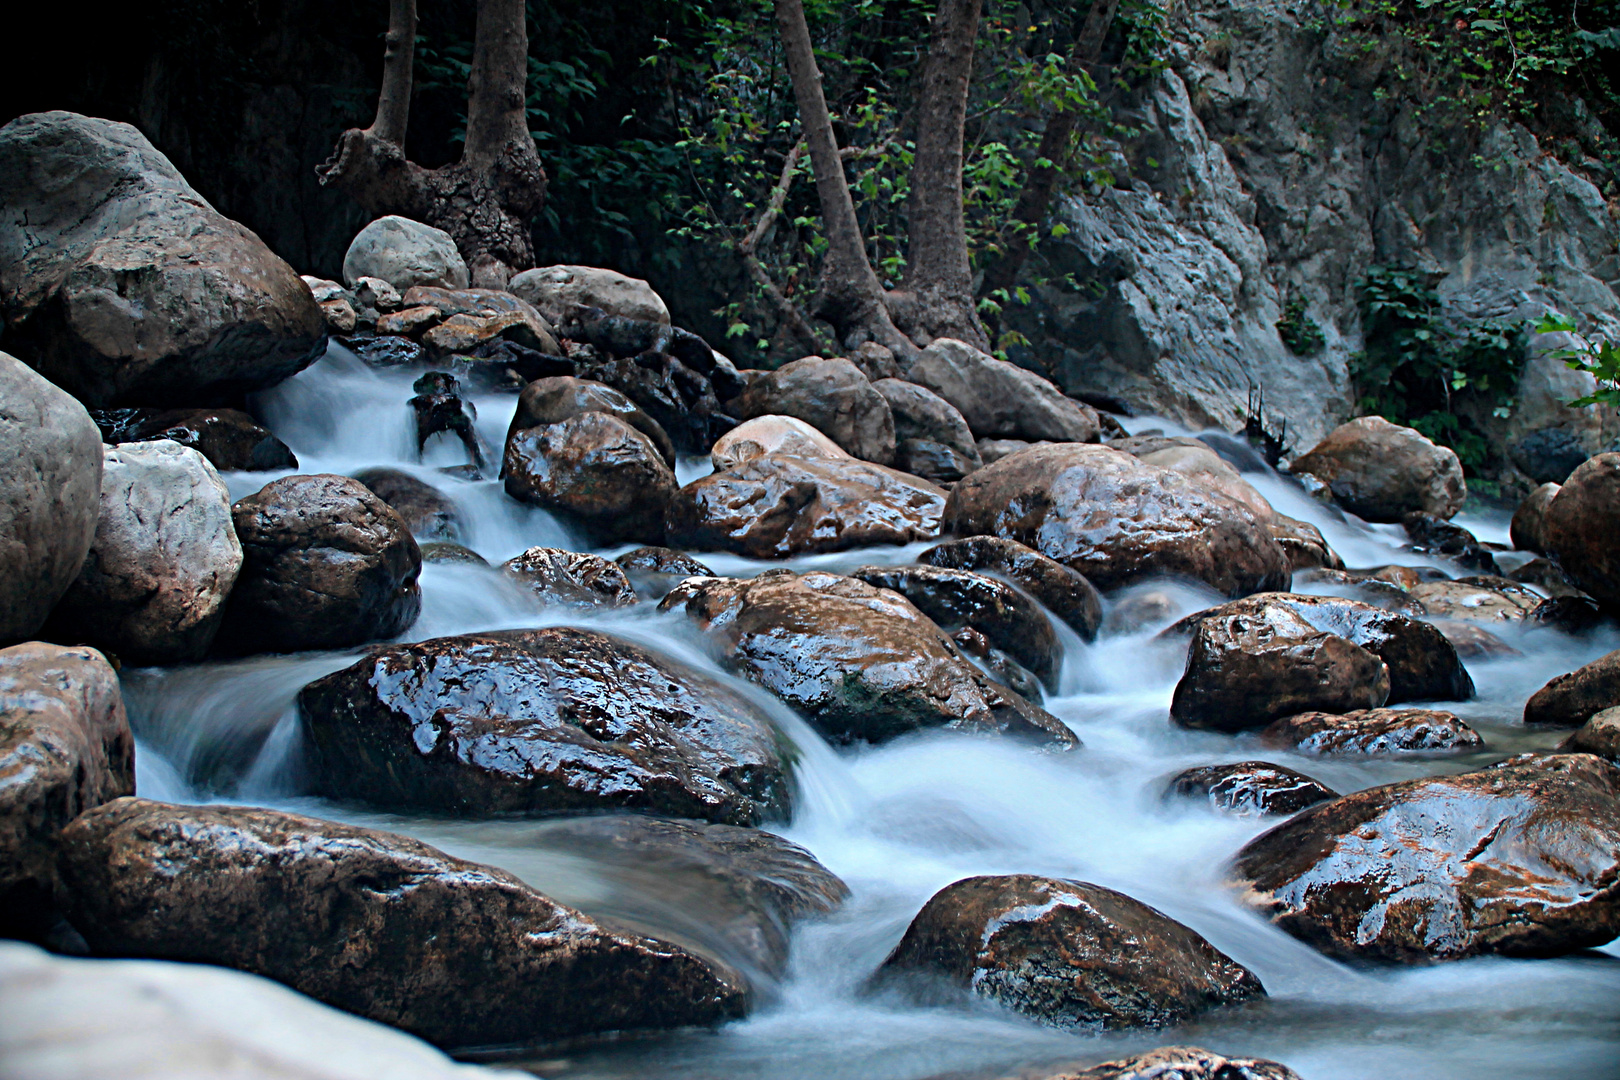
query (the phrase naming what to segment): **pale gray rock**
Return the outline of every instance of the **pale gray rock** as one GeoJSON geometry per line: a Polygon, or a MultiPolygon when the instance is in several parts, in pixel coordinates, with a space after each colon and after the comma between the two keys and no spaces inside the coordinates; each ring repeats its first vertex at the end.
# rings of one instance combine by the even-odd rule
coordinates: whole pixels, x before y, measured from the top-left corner
{"type": "Polygon", "coordinates": [[[913,360],[905,378],[937,394],[960,412],[976,438],[1005,438],[1067,442],[1097,442],[1101,426],[1094,409],[1068,398],[1048,380],[1013,364],[995,358],[963,342],[943,337],[933,342],[913,360]]]}
{"type": "Polygon", "coordinates": [[[630,277],[609,269],[572,265],[555,265],[525,271],[512,278],[508,286],[510,291],[532,304],[555,322],[576,306],[596,307],[608,315],[670,325],[670,316],[665,303],[645,280],[630,277]]]}
{"type": "Polygon", "coordinates": [[[352,241],[343,261],[343,277],[351,288],[358,287],[361,278],[378,278],[402,293],[412,286],[422,285],[451,289],[467,289],[470,283],[467,267],[448,232],[396,215],[388,215],[371,222],[352,241]]]}
{"type": "Polygon", "coordinates": [[[711,460],[717,472],[765,455],[778,452],[798,457],[808,457],[832,460],[848,460],[852,456],[814,427],[795,417],[764,414],[747,421],[722,436],[711,449],[711,460]]]}
{"type": "Polygon", "coordinates": [[[957,408],[934,392],[914,383],[896,378],[885,378],[873,382],[872,386],[888,401],[894,420],[897,441],[919,440],[937,443],[953,450],[973,468],[981,467],[983,462],[968,423],[957,408]]]}
{"type": "Polygon", "coordinates": [[[884,466],[893,463],[896,443],[895,423],[888,403],[851,361],[840,358],[805,357],[753,378],[742,394],[726,403],[727,411],[743,421],[770,414],[797,417],[823,433],[854,457],[884,466]]]}

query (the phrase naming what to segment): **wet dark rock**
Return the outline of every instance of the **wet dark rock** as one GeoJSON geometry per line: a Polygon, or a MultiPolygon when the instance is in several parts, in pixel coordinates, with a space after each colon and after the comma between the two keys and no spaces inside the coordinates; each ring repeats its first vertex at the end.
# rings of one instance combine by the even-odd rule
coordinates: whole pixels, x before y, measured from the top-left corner
{"type": "Polygon", "coordinates": [[[438,323],[420,335],[422,342],[434,354],[442,356],[466,352],[494,340],[509,340],[524,347],[552,355],[562,355],[552,328],[534,307],[520,298],[503,290],[480,288],[448,288],[414,284],[403,292],[400,304],[403,309],[432,308],[438,315],[438,323]]]}
{"type": "Polygon", "coordinates": [[[1043,705],[1045,690],[1041,680],[1004,651],[993,646],[985,634],[975,628],[964,626],[950,633],[950,637],[963,653],[977,659],[993,680],[1020,695],[1035,705],[1043,705]]]}
{"type": "Polygon", "coordinates": [[[914,730],[944,727],[968,731],[1017,735],[1061,747],[1078,746],[1078,739],[1056,718],[993,682],[976,668],[941,629],[903,597],[851,578],[820,572],[801,574],[774,569],[750,580],[719,578],[694,579],[677,586],[660,605],[665,610],[682,608],[706,631],[726,666],[785,700],[833,742],[881,742],[914,730]]]}
{"type": "Polygon", "coordinates": [[[933,546],[919,554],[918,562],[924,565],[981,572],[1011,581],[1071,627],[1086,641],[1094,640],[1102,619],[1102,600],[1096,589],[1084,575],[1019,542],[992,536],[970,536],[933,546]]]}
{"type": "Polygon", "coordinates": [[[1437,710],[1375,708],[1337,715],[1324,712],[1308,712],[1278,720],[1263,731],[1261,737],[1266,744],[1318,755],[1427,753],[1471,749],[1483,746],[1483,739],[1473,729],[1452,713],[1437,710]]]}
{"type": "Polygon", "coordinates": [[[322,474],[289,476],[274,481],[233,506],[233,523],[244,552],[244,564],[231,593],[218,642],[228,652],[282,652],[346,647],[399,634],[414,623],[420,611],[420,549],[402,518],[361,483],[346,477],[322,474]]]}
{"type": "Polygon", "coordinates": [[[1620,764],[1620,707],[1603,710],[1595,714],[1578,729],[1558,745],[1556,752],[1592,754],[1620,764]]]}
{"type": "Polygon", "coordinates": [[[1458,512],[1467,493],[1462,470],[1454,451],[1435,444],[1415,430],[1390,423],[1379,416],[1366,416],[1340,425],[1309,452],[1295,459],[1288,468],[1296,475],[1308,475],[1325,485],[1337,502],[1352,513],[1372,522],[1400,522],[1407,513],[1420,512],[1448,520],[1458,512]]]}
{"type": "Polygon", "coordinates": [[[680,490],[670,503],[665,522],[668,543],[687,549],[728,551],[756,558],[776,558],[884,544],[903,544],[937,537],[946,494],[927,481],[864,461],[801,458],[782,453],[768,453],[729,469],[694,481],[680,490]]]}
{"type": "Polygon", "coordinates": [[[902,974],[943,981],[1055,1026],[1090,1029],[1152,1027],[1176,1024],[1219,1007],[1266,996],[1259,979],[1186,926],[1124,894],[1086,882],[1024,875],[967,878],[944,888],[927,902],[878,972],[884,982],[902,974]]]}
{"type": "Polygon", "coordinates": [[[1561,489],[1558,483],[1544,483],[1529,494],[1516,509],[1510,524],[1510,536],[1515,549],[1545,554],[1549,551],[1546,518],[1550,505],[1561,489]]]}
{"type": "Polygon", "coordinates": [[[655,351],[627,357],[581,361],[576,372],[579,377],[603,383],[620,391],[662,427],[680,452],[692,454],[705,453],[716,440],[737,423],[721,406],[715,379],[723,380],[721,367],[713,368],[713,379],[666,352],[655,351]]]}
{"type": "Polygon", "coordinates": [[[220,471],[271,471],[297,468],[297,458],[283,442],[253,420],[247,413],[232,409],[179,409],[130,408],[97,410],[90,414],[101,432],[103,441],[112,444],[168,439],[198,451],[220,471]]]}
{"type": "Polygon", "coordinates": [[[488,562],[481,555],[462,545],[453,542],[432,541],[420,544],[423,563],[444,563],[489,566],[488,562]]]}
{"type": "Polygon", "coordinates": [[[1620,932],[1620,770],[1598,757],[1580,754],[1536,756],[1461,775],[1428,777],[1359,791],[1306,810],[1247,844],[1235,859],[1234,873],[1247,899],[1286,931],[1330,955],[1348,959],[1406,963],[1458,959],[1476,955],[1553,956],[1606,944],[1620,932]]]}
{"type": "Polygon", "coordinates": [[[534,547],[505,562],[502,569],[520,581],[544,603],[591,608],[603,607],[612,608],[633,605],[638,597],[625,571],[618,565],[598,555],[544,547],[534,547]]]}
{"type": "Polygon", "coordinates": [[[1475,536],[1467,530],[1433,514],[1414,512],[1403,516],[1402,524],[1416,552],[1445,556],[1466,567],[1494,575],[1501,573],[1490,551],[1483,547],[1475,536]]]}
{"type": "Polygon", "coordinates": [[[1620,650],[1616,650],[1571,672],[1555,677],[1528,699],[1524,712],[1524,723],[1573,728],[1582,726],[1588,719],[1597,713],[1620,705],[1620,650]]]}
{"type": "Polygon", "coordinates": [[[1507,573],[1508,579],[1517,583],[1531,586],[1550,597],[1562,597],[1573,596],[1588,599],[1559,567],[1548,559],[1537,557],[1507,573]]]}
{"type": "Polygon", "coordinates": [[[1150,590],[1122,598],[1109,610],[1101,632],[1109,636],[1135,634],[1151,626],[1168,622],[1178,613],[1186,610],[1169,593],[1158,590],[1150,590]]]}
{"type": "Polygon", "coordinates": [[[1518,650],[1487,630],[1479,622],[1454,619],[1431,618],[1426,621],[1439,630],[1455,649],[1460,659],[1466,660],[1495,658],[1522,655],[1518,650]]]}
{"type": "Polygon", "coordinates": [[[1038,677],[1046,686],[1055,690],[1063,656],[1062,648],[1047,616],[1026,594],[1003,580],[966,570],[925,565],[896,567],[866,566],[850,571],[849,576],[899,593],[948,633],[968,626],[982,634],[990,646],[1001,651],[1038,677]]]}
{"type": "Polygon", "coordinates": [[[854,457],[885,466],[894,461],[896,428],[888,401],[849,360],[806,357],[755,378],[739,396],[724,403],[727,412],[743,421],[770,414],[797,417],[825,434],[854,457]]]}
{"type": "Polygon", "coordinates": [[[675,476],[651,439],[617,416],[595,411],[577,414],[552,425],[517,430],[508,441],[504,458],[505,490],[512,497],[550,510],[577,524],[597,543],[634,542],[655,543],[663,539],[665,513],[678,494],[675,476]]]}
{"type": "Polygon", "coordinates": [[[422,375],[412,384],[415,395],[408,401],[415,415],[417,451],[420,455],[429,437],[441,433],[451,433],[463,444],[473,464],[481,469],[486,458],[475,427],[476,408],[463,398],[458,380],[447,372],[433,371],[422,375]]]}
{"type": "Polygon", "coordinates": [[[370,337],[355,337],[344,339],[341,343],[369,366],[380,368],[390,368],[414,366],[428,362],[427,352],[423,346],[407,337],[386,334],[370,337]]]}
{"type": "Polygon", "coordinates": [[[952,339],[937,339],[910,361],[904,378],[935,393],[960,411],[976,438],[1096,442],[1101,431],[1097,414],[1092,408],[1067,397],[1049,381],[1031,371],[993,357],[965,343],[952,339]]]}
{"type": "Polygon", "coordinates": [[[379,466],[356,473],[353,478],[363,484],[399,514],[415,537],[422,541],[458,542],[463,536],[464,524],[460,511],[452,500],[434,487],[401,470],[379,466]]]}
{"type": "Polygon", "coordinates": [[[1195,1046],[1166,1046],[1141,1054],[1084,1068],[1029,1071],[1007,1080],[1303,1080],[1300,1076],[1286,1065],[1265,1059],[1229,1057],[1195,1046]]]}
{"type": "Polygon", "coordinates": [[[1239,816],[1288,816],[1316,803],[1337,797],[1338,793],[1313,778],[1289,768],[1262,761],[1246,761],[1233,764],[1204,766],[1186,770],[1172,778],[1165,793],[1166,798],[1177,797],[1207,801],[1214,810],[1239,816]]]}
{"type": "Polygon", "coordinates": [[[675,465],[675,450],[669,436],[660,425],[619,391],[604,384],[570,377],[554,377],[535,380],[523,389],[507,435],[508,440],[524,429],[549,426],[589,412],[599,412],[615,416],[646,436],[671,468],[675,465]]]}
{"type": "Polygon", "coordinates": [[[1615,538],[1620,535],[1620,453],[1603,453],[1588,460],[1570,475],[1547,508],[1545,523],[1548,551],[1579,587],[1606,608],[1620,609],[1620,547],[1615,538]]]}
{"type": "Polygon", "coordinates": [[[1588,458],[1588,451],[1577,434],[1560,428],[1550,427],[1530,432],[1509,447],[1509,457],[1521,472],[1537,483],[1561,483],[1588,458]]]}
{"type": "Polygon", "coordinates": [[[1314,568],[1297,572],[1294,579],[1294,588],[1303,589],[1328,587],[1333,595],[1338,595],[1388,611],[1416,618],[1426,617],[1427,611],[1400,586],[1356,572],[1323,568],[1314,568]]]}
{"type": "Polygon", "coordinates": [[[1295,571],[1318,568],[1343,570],[1343,560],[1327,542],[1320,529],[1308,522],[1273,513],[1272,519],[1265,523],[1272,537],[1284,551],[1291,568],[1295,571]]]}
{"type": "MultiPolygon", "coordinates": [[[[888,403],[894,419],[895,437],[900,447],[909,444],[908,457],[949,463],[958,474],[942,477],[953,481],[982,466],[983,462],[968,424],[956,408],[926,388],[894,377],[873,381],[872,386],[888,403]]],[[[933,479],[934,475],[909,468],[897,460],[896,465],[906,471],[933,479]]]]}
{"type": "Polygon", "coordinates": [[[463,375],[473,386],[483,389],[517,393],[533,381],[544,378],[575,375],[576,365],[572,359],[543,352],[506,339],[495,339],[481,344],[447,359],[446,366],[463,375]]]}
{"type": "Polygon", "coordinates": [[[639,595],[655,600],[660,599],[680,581],[692,576],[716,576],[709,567],[688,555],[669,548],[648,546],[639,548],[616,557],[613,561],[623,569],[639,595]]]}
{"type": "Polygon", "coordinates": [[[375,648],[364,660],[306,686],[298,695],[316,792],[391,808],[466,816],[633,810],[742,825],[787,816],[790,775],[778,737],[767,715],[744,697],[688,667],[605,633],[565,627],[488,632],[375,648]]]}
{"type": "Polygon", "coordinates": [[[1241,504],[1197,485],[1180,474],[1146,464],[1128,454],[1101,446],[1052,443],[1034,446],[980,469],[955,485],[945,511],[944,528],[960,535],[990,534],[1017,540],[1080,572],[1101,588],[1121,586],[1148,574],[1167,574],[1197,579],[1230,596],[1286,587],[1292,574],[1286,556],[1264,526],[1241,504]]]}
{"type": "Polygon", "coordinates": [[[267,976],[325,1003],[400,1028],[447,1048],[526,1043],[602,1031],[715,1023],[743,1015],[749,995],[738,973],[667,942],[609,928],[537,892],[506,871],[466,862],[407,837],[265,809],[219,806],[175,806],[126,797],[83,815],[65,832],[59,863],[72,921],[98,954],[217,964],[267,976]]]}
{"type": "Polygon", "coordinates": [[[1551,596],[1539,604],[1530,612],[1528,619],[1533,625],[1549,627],[1570,634],[1583,634],[1605,621],[1605,616],[1594,600],[1583,595],[1551,596]]]}
{"type": "Polygon", "coordinates": [[[941,485],[952,484],[979,467],[977,456],[970,459],[955,448],[935,441],[919,439],[904,439],[897,443],[894,464],[897,469],[941,485]]]}

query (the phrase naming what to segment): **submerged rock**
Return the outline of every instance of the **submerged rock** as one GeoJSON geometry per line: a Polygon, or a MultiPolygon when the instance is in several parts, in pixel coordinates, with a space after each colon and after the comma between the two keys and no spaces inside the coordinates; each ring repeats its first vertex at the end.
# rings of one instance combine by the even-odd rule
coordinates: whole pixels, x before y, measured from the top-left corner
{"type": "Polygon", "coordinates": [[[101,430],[103,441],[112,444],[167,439],[198,451],[219,471],[274,471],[297,468],[297,458],[284,443],[244,412],[228,408],[194,409],[129,408],[97,410],[90,415],[101,430]]]}
{"type": "Polygon", "coordinates": [[[1616,650],[1571,672],[1555,677],[1528,699],[1524,711],[1525,724],[1578,728],[1597,713],[1620,705],[1620,650],[1616,650]]]}
{"type": "Polygon", "coordinates": [[[630,542],[655,543],[663,539],[665,512],[678,492],[675,476],[653,442],[625,421],[603,412],[592,411],[573,416],[551,425],[515,431],[505,451],[505,489],[510,496],[561,514],[578,525],[599,543],[630,542]]]}
{"type": "Polygon", "coordinates": [[[457,542],[461,540],[465,526],[460,512],[454,501],[434,487],[399,469],[380,467],[362,470],[353,477],[399,514],[414,536],[423,541],[457,542]]]}
{"type": "Polygon", "coordinates": [[[1055,1026],[1086,1028],[1156,1027],[1179,1023],[1215,1008],[1266,995],[1259,979],[1184,925],[1122,893],[1085,882],[1024,875],[967,878],[944,888],[927,902],[878,973],[887,980],[904,973],[939,979],[1055,1026]]]}
{"type": "Polygon", "coordinates": [[[806,357],[757,376],[739,396],[726,402],[727,411],[743,420],[769,415],[794,416],[820,431],[854,457],[884,466],[893,463],[896,438],[895,424],[889,404],[854,364],[847,360],[806,357]]]}
{"type": "Polygon", "coordinates": [[[1289,768],[1264,761],[1247,761],[1233,764],[1204,766],[1183,771],[1170,780],[1164,796],[1203,800],[1216,810],[1238,816],[1288,816],[1316,803],[1337,797],[1338,793],[1315,779],[1289,768]]]}
{"type": "Polygon", "coordinates": [[[506,573],[520,581],[544,604],[558,604],[588,608],[615,608],[636,604],[637,595],[625,571],[619,565],[593,553],[579,553],[555,548],[533,547],[501,565],[506,573]]]}
{"type": "Polygon", "coordinates": [[[918,562],[924,565],[975,571],[1001,577],[1013,582],[1088,641],[1094,640],[1102,620],[1102,602],[1100,594],[1084,575],[1017,541],[991,536],[972,536],[939,544],[918,554],[918,562]]]}
{"type": "Polygon", "coordinates": [[[478,553],[460,544],[442,541],[431,541],[419,545],[423,563],[446,563],[471,565],[487,567],[489,563],[478,553]]]}
{"type": "Polygon", "coordinates": [[[612,930],[536,891],[505,871],[466,862],[410,838],[271,810],[222,806],[178,806],[126,797],[81,816],[65,831],[58,863],[72,922],[98,954],[211,963],[265,975],[325,1003],[400,1028],[447,1048],[526,1043],[602,1031],[710,1024],[742,1015],[748,1003],[746,988],[737,973],[664,941],[612,930]]]}
{"type": "Polygon", "coordinates": [[[1483,740],[1474,730],[1452,713],[1437,710],[1375,708],[1338,715],[1321,712],[1308,712],[1282,719],[1267,727],[1260,737],[1268,744],[1320,755],[1422,753],[1468,749],[1483,746],[1483,740]]]}
{"type": "Polygon", "coordinates": [[[1570,475],[1546,509],[1545,541],[1564,571],[1587,593],[1607,608],[1620,608],[1620,546],[1615,543],[1620,531],[1620,453],[1610,452],[1590,458],[1570,475]]]}
{"type": "Polygon", "coordinates": [[[1234,871],[1246,899],[1285,930],[1330,955],[1348,959],[1411,963],[1496,953],[1512,956],[1554,956],[1608,943],[1620,930],[1620,770],[1595,756],[1578,754],[1531,757],[1463,775],[1428,777],[1364,790],[1312,807],[1248,843],[1236,857],[1234,871]]]}
{"type": "Polygon", "coordinates": [[[1084,1068],[1021,1074],[1016,1080],[1303,1080],[1300,1076],[1286,1065],[1265,1059],[1229,1057],[1195,1046],[1166,1046],[1141,1054],[1084,1068]]]}
{"type": "Polygon", "coordinates": [[[746,698],[688,667],[608,634],[564,626],[538,630],[486,632],[376,648],[364,660],[303,687],[298,699],[311,758],[314,790],[336,798],[355,798],[385,807],[459,815],[520,814],[631,809],[743,825],[787,815],[789,795],[788,765],[770,718],[746,698]]]}
{"type": "Polygon", "coordinates": [[[1467,494],[1461,466],[1454,451],[1437,445],[1413,429],[1396,425],[1378,416],[1366,416],[1340,425],[1309,452],[1295,459],[1288,468],[1296,475],[1309,475],[1327,487],[1340,506],[1371,522],[1399,522],[1407,513],[1418,512],[1449,520],[1459,511],[1467,494]]]}

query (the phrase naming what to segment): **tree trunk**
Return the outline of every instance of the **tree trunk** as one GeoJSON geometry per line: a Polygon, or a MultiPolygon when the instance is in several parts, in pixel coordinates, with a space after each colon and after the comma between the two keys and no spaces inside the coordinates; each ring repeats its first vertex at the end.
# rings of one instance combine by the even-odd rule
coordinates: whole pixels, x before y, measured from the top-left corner
{"type": "Polygon", "coordinates": [[[384,70],[376,116],[369,130],[378,138],[402,147],[405,141],[412,88],[415,42],[417,19],[415,0],[391,0],[389,25],[385,38],[384,70]]]}
{"type": "Polygon", "coordinates": [[[851,348],[872,339],[902,356],[912,356],[916,346],[892,324],[881,286],[869,262],[831,123],[804,13],[800,0],[776,0],[774,5],[804,135],[812,160],[828,249],[823,257],[814,314],[832,324],[844,348],[851,348]]]}
{"type": "Polygon", "coordinates": [[[908,263],[904,296],[892,297],[891,304],[898,323],[920,345],[940,336],[961,339],[982,349],[990,344],[976,312],[964,219],[963,150],[966,108],[982,0],[941,0],[931,27],[929,51],[922,70],[915,153],[908,199],[908,263]]]}

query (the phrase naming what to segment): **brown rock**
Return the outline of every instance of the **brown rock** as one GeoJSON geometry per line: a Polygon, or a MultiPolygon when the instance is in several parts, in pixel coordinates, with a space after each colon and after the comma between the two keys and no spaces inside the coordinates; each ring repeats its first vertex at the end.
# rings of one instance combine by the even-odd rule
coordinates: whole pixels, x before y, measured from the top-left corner
{"type": "Polygon", "coordinates": [[[715,470],[721,471],[768,454],[780,453],[790,456],[842,460],[850,459],[851,455],[821,432],[803,421],[791,416],[766,415],[753,418],[732,429],[715,442],[711,450],[711,460],[715,470]]]}
{"type": "Polygon", "coordinates": [[[1423,583],[1409,589],[1409,595],[1421,604],[1427,614],[1439,618],[1471,621],[1496,626],[1523,621],[1544,599],[1524,586],[1505,579],[1496,579],[1493,587],[1463,580],[1423,583]]]}
{"type": "Polygon", "coordinates": [[[1102,620],[1102,600],[1096,589],[1084,575],[1019,542],[992,536],[971,536],[937,545],[919,553],[918,562],[924,565],[976,571],[1010,580],[1072,627],[1085,641],[1094,640],[1102,620]]]}
{"type": "Polygon", "coordinates": [[[1524,723],[1574,728],[1582,726],[1595,714],[1620,705],[1620,650],[1616,650],[1574,671],[1555,677],[1528,699],[1524,712],[1524,723]]]}
{"type": "Polygon", "coordinates": [[[1377,416],[1367,416],[1340,425],[1308,453],[1296,458],[1288,468],[1296,475],[1309,475],[1322,482],[1344,508],[1372,522],[1398,522],[1407,513],[1418,511],[1449,520],[1461,507],[1467,493],[1461,467],[1453,450],[1435,444],[1413,429],[1399,426],[1377,416]]]}
{"type": "Polygon", "coordinates": [[[490,564],[481,556],[471,549],[456,543],[440,541],[431,541],[419,545],[423,563],[448,563],[473,565],[486,567],[490,564]]]}
{"type": "Polygon", "coordinates": [[[635,591],[625,571],[617,564],[598,555],[544,547],[533,547],[504,563],[503,570],[520,581],[544,603],[591,608],[601,607],[612,608],[633,605],[638,600],[635,591]]]}
{"type": "Polygon", "coordinates": [[[1338,793],[1312,778],[1289,768],[1262,761],[1247,761],[1233,764],[1205,766],[1186,770],[1172,778],[1165,793],[1166,798],[1176,797],[1204,800],[1217,811],[1238,816],[1288,816],[1316,803],[1337,797],[1338,793]]]}
{"type": "Polygon", "coordinates": [[[424,344],[442,354],[467,351],[489,341],[503,339],[550,356],[562,356],[551,326],[533,305],[513,294],[502,290],[481,288],[453,289],[424,285],[415,285],[405,290],[400,302],[404,308],[432,307],[443,322],[420,337],[424,344]]]}
{"type": "Polygon", "coordinates": [[[1269,502],[1231,465],[1206,444],[1196,439],[1186,438],[1152,440],[1169,444],[1161,446],[1150,445],[1132,449],[1137,440],[1127,439],[1111,441],[1110,446],[1131,453],[1139,459],[1156,467],[1179,473],[1200,486],[1218,492],[1245,506],[1264,525],[1270,526],[1277,516],[1269,502]]]}
{"type": "Polygon", "coordinates": [[[915,462],[919,459],[933,462],[936,466],[931,472],[921,472],[897,462],[897,466],[915,474],[936,480],[953,481],[982,466],[983,462],[968,424],[956,408],[928,389],[897,378],[875,380],[872,385],[887,401],[894,419],[897,446],[907,445],[907,458],[915,462]],[[929,450],[928,447],[940,447],[949,453],[929,450]]]}
{"type": "Polygon", "coordinates": [[[1558,753],[1581,753],[1592,754],[1620,764],[1620,707],[1603,710],[1595,714],[1556,748],[1558,753]]]}
{"type": "Polygon", "coordinates": [[[688,555],[668,548],[648,546],[636,549],[616,557],[613,561],[623,569],[638,594],[655,601],[660,599],[680,581],[693,576],[715,576],[714,571],[704,564],[688,555]]]}
{"type": "Polygon", "coordinates": [[[1195,1046],[1166,1046],[1142,1054],[1081,1069],[1067,1069],[1056,1072],[1046,1069],[1022,1074],[1015,1080],[1303,1080],[1292,1069],[1280,1063],[1264,1059],[1228,1057],[1195,1046]]]}
{"type": "Polygon", "coordinates": [[[1545,483],[1536,488],[1523,500],[1515,511],[1510,526],[1510,536],[1515,549],[1548,554],[1547,514],[1553,500],[1562,488],[1555,483],[1545,483]]]}
{"type": "Polygon", "coordinates": [[[998,359],[955,339],[937,339],[917,355],[908,366],[905,379],[935,393],[960,411],[976,438],[1007,438],[1033,441],[1096,442],[1101,432],[1096,411],[1065,396],[1049,381],[1031,371],[998,359]]]}
{"type": "Polygon", "coordinates": [[[1522,655],[1519,651],[1475,622],[1470,621],[1433,618],[1426,620],[1444,635],[1447,641],[1451,643],[1460,659],[1486,659],[1522,655]]]}
{"type": "Polygon", "coordinates": [[[246,413],[233,409],[141,409],[97,410],[91,414],[101,432],[103,441],[112,444],[168,439],[196,450],[221,471],[272,471],[297,468],[297,458],[285,444],[246,413]]]}
{"type": "Polygon", "coordinates": [[[536,379],[523,389],[507,434],[508,443],[519,432],[525,429],[552,425],[588,412],[600,412],[615,416],[648,437],[671,468],[675,465],[675,449],[668,435],[660,425],[618,390],[601,383],[565,376],[536,379]]]}
{"type": "Polygon", "coordinates": [[[1261,739],[1268,744],[1320,755],[1424,753],[1475,748],[1483,745],[1483,740],[1474,730],[1452,713],[1437,710],[1375,708],[1338,715],[1322,712],[1308,712],[1278,720],[1261,733],[1261,739]]]}
{"type": "Polygon", "coordinates": [[[460,511],[452,500],[432,486],[401,470],[379,466],[356,473],[353,477],[398,513],[414,536],[423,541],[459,542],[463,534],[464,525],[460,511]]]}
{"type": "Polygon", "coordinates": [[[1615,544],[1620,532],[1620,453],[1603,453],[1587,460],[1570,475],[1546,509],[1545,538],[1550,553],[1578,586],[1606,608],[1620,608],[1620,545],[1615,544]]]}
{"type": "Polygon", "coordinates": [[[598,543],[630,541],[653,542],[663,540],[664,516],[677,492],[676,478],[652,441],[625,421],[603,412],[586,412],[551,425],[518,431],[508,440],[505,456],[505,490],[513,497],[559,513],[581,526],[598,543]]]}
{"type": "Polygon", "coordinates": [[[935,441],[922,439],[904,439],[897,443],[894,465],[899,470],[941,485],[952,484],[981,466],[978,457],[969,458],[953,447],[935,441]]]}
{"type": "Polygon", "coordinates": [[[1317,568],[1342,570],[1344,566],[1342,559],[1330,546],[1319,529],[1310,523],[1275,513],[1266,526],[1272,537],[1283,550],[1293,571],[1317,568]]]}
{"type": "Polygon", "coordinates": [[[429,305],[416,305],[380,317],[377,324],[377,332],[379,336],[411,336],[440,323],[446,317],[436,308],[429,305]]]}
{"type": "Polygon", "coordinates": [[[1034,445],[1030,441],[1015,439],[991,439],[981,438],[976,440],[976,445],[983,463],[988,465],[1034,445]]]}
{"type": "Polygon", "coordinates": [[[1509,572],[1508,578],[1518,583],[1532,586],[1550,597],[1586,597],[1562,570],[1546,558],[1535,558],[1509,572]]]}
{"type": "Polygon", "coordinates": [[[856,458],[884,465],[893,463],[896,436],[894,420],[888,403],[854,364],[845,359],[806,357],[764,374],[753,380],[742,394],[726,403],[727,411],[743,420],[769,415],[793,416],[811,425],[856,458]]]}

